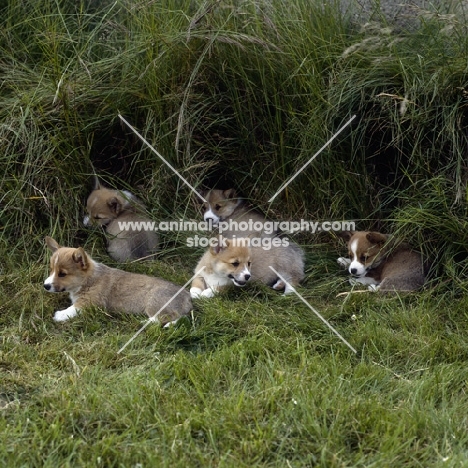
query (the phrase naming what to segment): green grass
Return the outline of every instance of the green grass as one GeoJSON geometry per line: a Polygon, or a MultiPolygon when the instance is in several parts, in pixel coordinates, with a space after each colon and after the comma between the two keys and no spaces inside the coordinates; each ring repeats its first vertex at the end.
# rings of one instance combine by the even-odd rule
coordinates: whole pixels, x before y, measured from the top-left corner
{"type": "MultiPolygon", "coordinates": [[[[342,16],[336,3],[294,1],[163,1],[27,2],[15,0],[0,5],[0,466],[126,466],[405,467],[463,467],[468,456],[466,359],[468,352],[467,277],[468,239],[467,142],[468,46],[464,13],[448,17],[445,10],[415,11],[413,29],[395,31],[381,19],[364,27],[350,14],[342,16]],[[259,285],[196,303],[192,317],[165,331],[152,324],[119,355],[118,351],[141,328],[143,319],[89,309],[66,325],[52,322],[53,312],[69,304],[68,298],[43,291],[49,256],[42,241],[47,234],[70,246],[83,245],[98,260],[116,266],[107,256],[102,234],[82,227],[84,206],[95,172],[110,186],[130,189],[145,201],[151,219],[200,218],[199,200],[119,119],[123,114],[194,187],[234,186],[273,219],[356,220],[358,228],[393,232],[420,248],[431,264],[430,281],[424,291],[400,297],[359,294],[335,297],[351,288],[335,259],[346,249],[332,234],[296,235],[306,252],[306,278],[299,291],[357,351],[356,355],[296,297],[285,298],[259,285]],[[358,116],[350,127],[269,205],[268,200],[352,114],[358,116]]],[[[162,234],[162,251],[155,261],[126,264],[123,268],[162,277],[184,285],[203,251],[186,247],[186,233],[162,234]]]]}
{"type": "Polygon", "coordinates": [[[425,293],[399,298],[386,298],[375,295],[356,295],[346,299],[330,298],[328,294],[348,289],[343,282],[336,283],[336,273],[321,279],[336,284],[320,294],[309,286],[299,290],[359,352],[356,356],[296,298],[284,298],[258,286],[196,303],[193,321],[187,319],[168,331],[152,324],[120,354],[116,353],[143,324],[140,318],[107,314],[91,309],[69,323],[58,325],[51,321],[52,310],[68,302],[64,297],[43,294],[38,280],[44,269],[38,265],[31,271],[18,271],[2,284],[2,344],[0,360],[2,371],[0,423],[0,454],[4,466],[132,466],[136,464],[164,466],[385,466],[462,466],[467,455],[465,362],[468,356],[466,298],[453,299],[449,295],[425,293]],[[24,305],[23,312],[4,299],[14,293],[21,294],[12,303],[24,305]],[[18,281],[28,275],[32,278],[18,290],[18,281]]]}

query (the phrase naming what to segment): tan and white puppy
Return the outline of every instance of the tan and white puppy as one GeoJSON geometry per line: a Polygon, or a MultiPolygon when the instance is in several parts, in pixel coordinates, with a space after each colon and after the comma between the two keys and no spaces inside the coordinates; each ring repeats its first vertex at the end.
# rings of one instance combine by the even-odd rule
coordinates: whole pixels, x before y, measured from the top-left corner
{"type": "Polygon", "coordinates": [[[219,233],[224,237],[247,237],[252,234],[256,234],[261,233],[262,236],[275,236],[277,232],[268,233],[264,232],[263,226],[266,220],[265,216],[257,210],[253,209],[246,201],[239,197],[234,189],[223,190],[213,189],[205,193],[204,196],[206,203],[204,203],[204,221],[211,222],[213,227],[217,229],[220,227],[220,223],[227,224],[231,221],[230,226],[226,229],[223,228],[219,233]]]}
{"type": "Polygon", "coordinates": [[[369,290],[386,292],[397,291],[413,291],[422,287],[425,281],[425,269],[421,255],[413,250],[405,243],[398,244],[391,236],[377,232],[367,231],[343,231],[342,236],[347,242],[349,254],[349,258],[338,257],[338,263],[347,269],[352,276],[350,280],[351,284],[360,283],[368,286],[369,290]]]}
{"type": "Polygon", "coordinates": [[[123,312],[134,314],[146,314],[162,324],[167,324],[175,321],[182,316],[189,314],[192,309],[192,305],[189,293],[181,287],[162,279],[123,271],[96,262],[81,248],[60,247],[54,239],[46,236],[45,243],[53,253],[50,262],[50,275],[44,282],[44,287],[47,291],[56,293],[63,292],[68,292],[72,302],[71,306],[63,310],[55,311],[54,320],[58,322],[65,321],[76,316],[80,309],[91,306],[101,307],[110,311],[123,312]]]}
{"type": "Polygon", "coordinates": [[[286,245],[280,241],[278,246],[267,250],[260,246],[255,246],[255,239],[261,242],[261,238],[243,238],[229,239],[220,237],[215,245],[209,248],[202,257],[195,269],[196,276],[192,282],[190,293],[192,298],[207,297],[212,297],[218,292],[232,285],[242,287],[250,280],[264,283],[277,290],[284,290],[284,294],[290,294],[304,277],[304,265],[301,249],[294,244],[286,245]],[[281,279],[278,274],[285,280],[281,279]]]}
{"type": "Polygon", "coordinates": [[[95,187],[87,199],[87,209],[88,215],[83,219],[84,226],[100,226],[105,230],[108,243],[107,250],[111,258],[119,262],[144,258],[155,254],[158,244],[158,234],[153,230],[143,230],[143,223],[152,223],[144,214],[144,206],[134,195],[127,191],[122,191],[105,188],[96,180],[95,187]],[[125,223],[135,223],[140,224],[140,231],[136,226],[132,229],[131,224],[124,228],[125,223]]]}

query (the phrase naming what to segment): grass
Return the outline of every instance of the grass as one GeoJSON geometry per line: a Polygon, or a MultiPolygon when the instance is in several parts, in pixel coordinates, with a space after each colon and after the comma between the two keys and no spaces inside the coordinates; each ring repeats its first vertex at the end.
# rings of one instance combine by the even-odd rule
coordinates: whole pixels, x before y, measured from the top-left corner
{"type": "MultiPolygon", "coordinates": [[[[192,466],[465,467],[468,454],[467,417],[467,211],[466,118],[468,48],[464,12],[415,10],[413,28],[395,30],[376,14],[366,27],[340,11],[337,3],[290,1],[200,2],[196,1],[120,2],[12,1],[0,4],[0,373],[0,466],[192,466]],[[359,351],[355,354],[296,297],[285,298],[259,285],[195,303],[193,316],[169,330],[150,325],[120,354],[116,352],[141,328],[143,319],[89,309],[66,325],[52,322],[52,312],[69,304],[68,298],[43,292],[49,256],[42,242],[47,234],[70,246],[84,245],[94,258],[112,266],[101,233],[82,228],[83,207],[95,172],[112,187],[129,188],[145,201],[151,219],[200,218],[200,203],[180,180],[119,121],[120,112],[197,188],[235,186],[273,219],[355,220],[359,229],[373,228],[395,233],[421,249],[431,264],[430,282],[422,292],[398,297],[358,294],[344,298],[336,294],[350,289],[344,273],[335,261],[345,250],[334,235],[301,233],[295,238],[306,250],[306,278],[299,292],[359,351]],[[296,172],[338,128],[356,113],[354,123],[271,203],[266,202],[284,181],[296,172]]],[[[162,234],[162,251],[156,260],[120,266],[185,284],[203,250],[186,247],[184,233],[162,234]]]]}
{"type": "MultiPolygon", "coordinates": [[[[1,457],[5,466],[133,466],[138,463],[162,466],[344,466],[462,466],[466,457],[466,376],[464,370],[468,350],[465,331],[468,321],[465,298],[456,299],[424,293],[416,297],[388,298],[356,295],[347,300],[329,298],[306,287],[301,291],[359,351],[356,356],[325,328],[307,308],[294,298],[285,299],[259,287],[196,304],[193,321],[186,320],[169,331],[152,325],[120,354],[116,351],[143,325],[138,317],[109,316],[97,310],[87,311],[69,324],[57,325],[50,320],[51,311],[66,301],[54,295],[44,296],[37,281],[22,289],[22,303],[31,304],[22,314],[2,314],[2,365],[1,457]],[[450,299],[450,311],[442,306],[450,299]]],[[[37,275],[44,270],[36,266],[37,275]]]]}

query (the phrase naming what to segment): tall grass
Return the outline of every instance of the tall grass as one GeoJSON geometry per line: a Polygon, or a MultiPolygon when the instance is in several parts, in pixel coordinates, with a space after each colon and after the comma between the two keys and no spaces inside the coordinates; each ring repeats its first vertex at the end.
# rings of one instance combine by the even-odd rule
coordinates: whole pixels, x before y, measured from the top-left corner
{"type": "MultiPolygon", "coordinates": [[[[390,25],[372,23],[362,27],[340,14],[338,5],[300,2],[135,2],[35,2],[25,9],[23,2],[10,2],[3,9],[1,38],[2,62],[1,124],[2,192],[2,239],[27,252],[18,231],[39,237],[55,231],[68,242],[87,237],[78,224],[94,170],[110,184],[132,188],[147,202],[152,217],[196,216],[197,204],[187,187],[118,120],[118,113],[125,115],[194,186],[235,186],[273,217],[354,218],[362,228],[378,227],[397,210],[403,222],[405,205],[411,211],[422,186],[433,178],[446,180],[446,196],[454,205],[466,203],[466,80],[467,38],[464,17],[420,10],[415,12],[415,30],[393,32],[390,25]],[[284,180],[297,171],[338,127],[353,114],[358,114],[354,126],[329,148],[270,205],[266,202],[284,180]]],[[[416,230],[405,233],[415,239],[416,230]]],[[[437,238],[437,226],[430,229],[437,238]]]]}

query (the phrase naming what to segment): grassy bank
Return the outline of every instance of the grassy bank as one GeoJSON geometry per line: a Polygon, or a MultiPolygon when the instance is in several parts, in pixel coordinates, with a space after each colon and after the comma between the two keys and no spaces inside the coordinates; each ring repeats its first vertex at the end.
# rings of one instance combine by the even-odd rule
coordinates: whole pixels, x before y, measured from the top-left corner
{"type": "MultiPolygon", "coordinates": [[[[321,5],[300,1],[197,2],[168,0],[163,2],[15,2],[1,3],[0,71],[0,466],[464,466],[468,449],[466,431],[467,283],[467,38],[464,12],[414,10],[413,28],[396,32],[378,16],[365,26],[334,4],[321,5]],[[83,208],[95,172],[110,186],[129,188],[144,200],[153,219],[200,218],[200,206],[191,192],[119,119],[119,113],[130,121],[194,187],[235,187],[273,219],[355,220],[358,227],[394,231],[422,250],[433,265],[427,290],[400,299],[363,294],[344,299],[335,295],[350,288],[335,260],[345,249],[333,234],[297,235],[307,254],[306,279],[299,292],[359,351],[355,356],[297,297],[284,298],[258,285],[195,304],[194,317],[167,331],[151,325],[121,355],[116,352],[142,327],[141,319],[90,310],[66,325],[52,323],[52,312],[69,303],[67,298],[43,293],[48,257],[42,239],[49,234],[70,246],[84,245],[98,259],[110,265],[101,234],[82,227],[83,208]],[[354,114],[354,123],[271,203],[267,200],[354,114]]],[[[188,280],[202,250],[187,248],[180,233],[163,235],[163,250],[156,261],[124,266],[129,270],[158,275],[181,284],[188,280]]]]}

